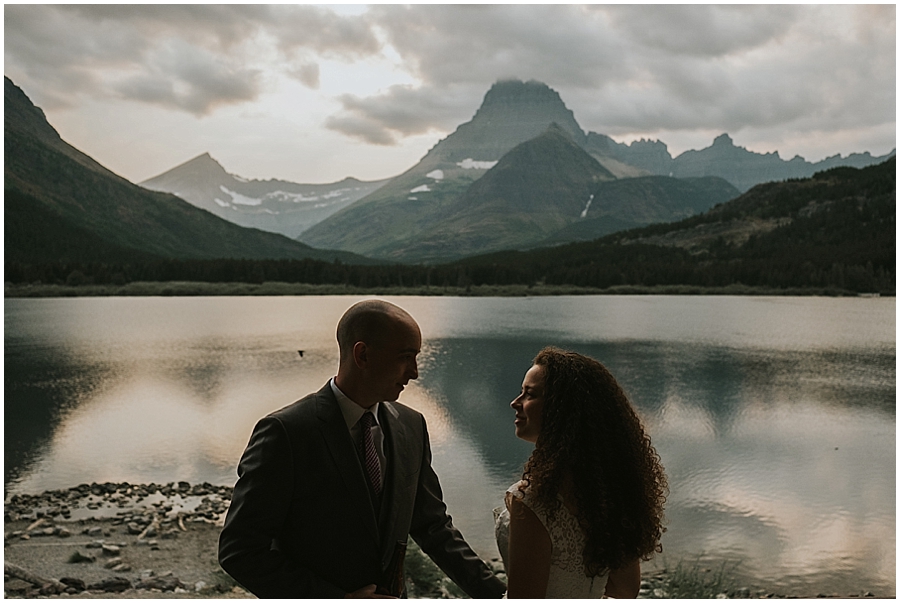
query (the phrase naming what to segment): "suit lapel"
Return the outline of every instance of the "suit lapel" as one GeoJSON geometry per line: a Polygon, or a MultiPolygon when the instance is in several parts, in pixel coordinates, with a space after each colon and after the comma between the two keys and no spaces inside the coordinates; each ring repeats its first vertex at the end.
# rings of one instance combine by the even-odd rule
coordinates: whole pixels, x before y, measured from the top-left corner
{"type": "Polygon", "coordinates": [[[361,520],[376,543],[380,543],[377,520],[361,464],[338,404],[329,383],[317,393],[317,415],[320,421],[320,429],[334,464],[346,487],[351,500],[357,501],[357,517],[361,520]]]}

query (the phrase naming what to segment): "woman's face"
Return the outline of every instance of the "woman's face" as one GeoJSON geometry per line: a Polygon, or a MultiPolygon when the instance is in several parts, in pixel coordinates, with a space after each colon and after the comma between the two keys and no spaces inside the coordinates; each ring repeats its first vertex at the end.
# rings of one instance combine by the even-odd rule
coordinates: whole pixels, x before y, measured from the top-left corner
{"type": "Polygon", "coordinates": [[[510,406],[515,410],[515,422],[516,436],[521,439],[532,443],[536,443],[541,427],[541,417],[544,399],[544,391],[545,371],[543,367],[538,365],[533,365],[526,373],[523,381],[521,394],[511,402],[510,406]]]}

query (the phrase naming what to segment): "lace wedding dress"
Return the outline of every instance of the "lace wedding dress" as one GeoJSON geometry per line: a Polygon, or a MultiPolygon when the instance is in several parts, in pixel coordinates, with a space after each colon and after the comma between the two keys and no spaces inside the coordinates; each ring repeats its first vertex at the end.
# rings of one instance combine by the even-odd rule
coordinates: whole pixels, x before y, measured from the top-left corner
{"type": "MultiPolygon", "coordinates": [[[[544,507],[532,498],[529,492],[520,492],[519,482],[507,489],[507,494],[519,498],[539,519],[549,534],[551,541],[551,554],[549,579],[545,598],[600,598],[604,596],[608,573],[593,577],[586,576],[582,555],[585,542],[585,537],[576,519],[563,504],[551,521],[544,507]]],[[[494,510],[495,520],[495,531],[498,547],[505,567],[508,557],[509,512],[504,506],[494,510]]]]}

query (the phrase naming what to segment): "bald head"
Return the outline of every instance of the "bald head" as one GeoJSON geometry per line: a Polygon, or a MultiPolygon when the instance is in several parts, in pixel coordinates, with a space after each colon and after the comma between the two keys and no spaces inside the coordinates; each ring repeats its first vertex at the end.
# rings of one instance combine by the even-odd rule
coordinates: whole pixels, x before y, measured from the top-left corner
{"type": "Polygon", "coordinates": [[[354,344],[361,341],[372,347],[384,347],[393,335],[397,326],[401,325],[414,326],[418,331],[418,326],[410,314],[394,304],[381,300],[364,300],[353,305],[344,314],[338,324],[336,333],[342,363],[352,357],[354,344]]]}
{"type": "Polygon", "coordinates": [[[417,359],[421,346],[421,334],[417,323],[407,312],[395,305],[379,300],[367,300],[356,304],[347,310],[339,322],[337,330],[337,338],[340,348],[340,362],[335,380],[336,386],[354,402],[366,409],[380,401],[395,401],[410,381],[418,378],[417,359]]]}

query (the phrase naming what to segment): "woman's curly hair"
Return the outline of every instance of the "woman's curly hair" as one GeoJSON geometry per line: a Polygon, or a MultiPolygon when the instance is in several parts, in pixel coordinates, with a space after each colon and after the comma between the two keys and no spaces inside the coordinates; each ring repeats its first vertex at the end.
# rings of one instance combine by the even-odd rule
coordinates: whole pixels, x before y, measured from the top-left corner
{"type": "Polygon", "coordinates": [[[531,494],[553,516],[562,504],[556,495],[562,491],[574,493],[574,500],[566,501],[573,505],[585,535],[584,563],[588,575],[598,575],[606,569],[619,568],[636,559],[648,559],[661,550],[660,538],[665,529],[663,508],[668,490],[666,477],[658,455],[623,390],[609,371],[597,360],[575,353],[548,346],[535,357],[534,363],[544,368],[543,403],[540,432],[533,452],[525,465],[522,488],[530,488],[531,494]]]}

